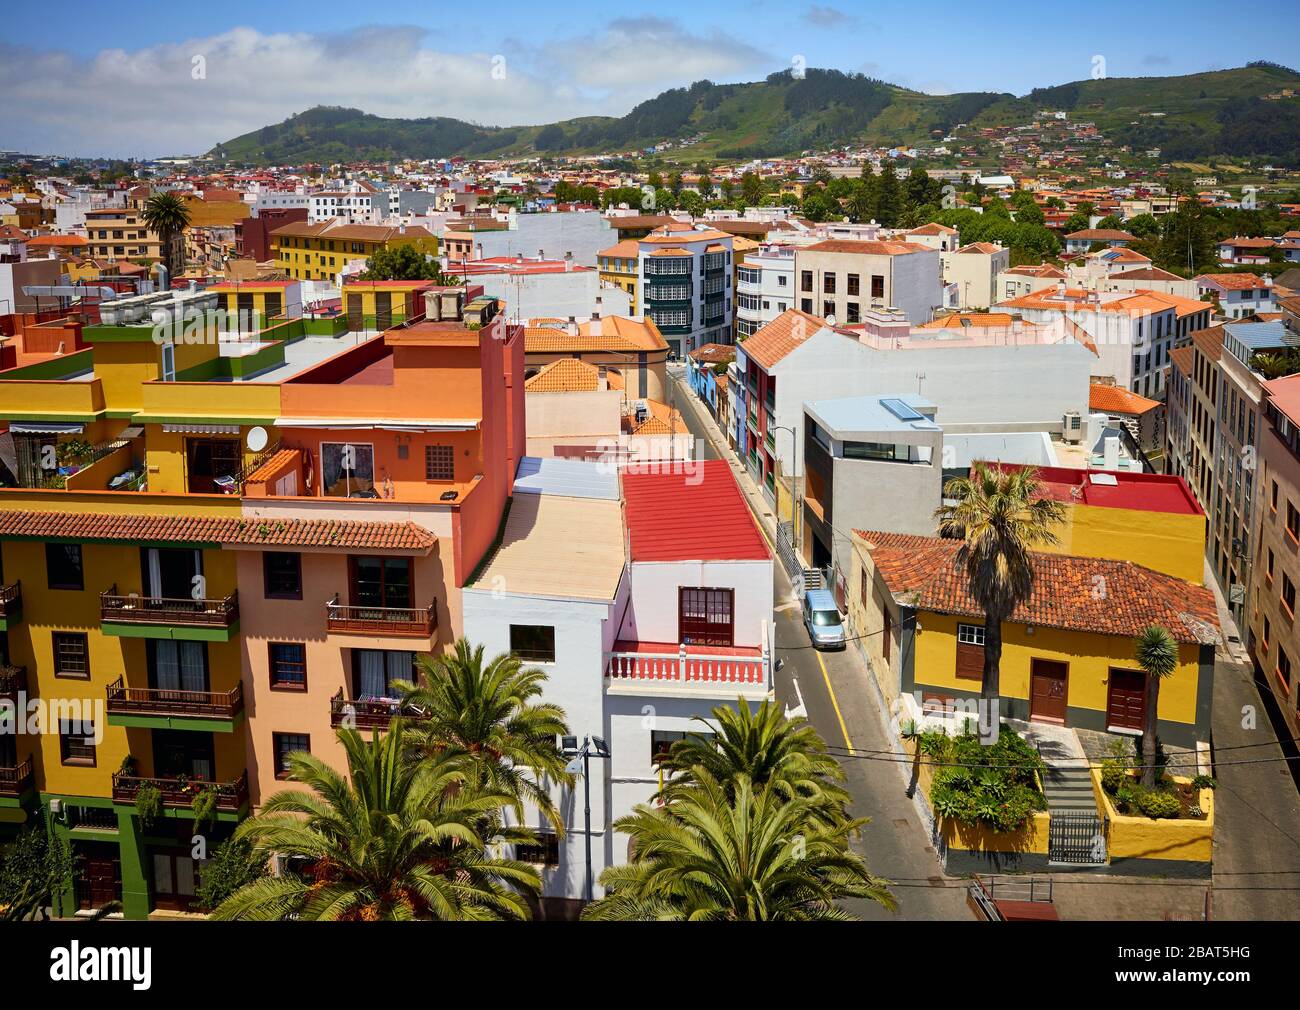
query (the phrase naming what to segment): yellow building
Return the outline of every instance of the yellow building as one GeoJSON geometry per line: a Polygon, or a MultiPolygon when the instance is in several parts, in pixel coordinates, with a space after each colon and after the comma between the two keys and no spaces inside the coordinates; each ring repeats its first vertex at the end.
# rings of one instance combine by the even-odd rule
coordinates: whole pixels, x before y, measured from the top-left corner
{"type": "Polygon", "coordinates": [[[630,314],[637,315],[637,285],[639,270],[639,242],[634,239],[627,239],[597,253],[597,264],[601,281],[608,283],[627,292],[630,299],[630,314]]]}
{"type": "MultiPolygon", "coordinates": [[[[1002,627],[1003,648],[1000,668],[1001,716],[1140,736],[1148,685],[1134,657],[1136,639],[1149,624],[1163,625],[1179,644],[1179,668],[1160,685],[1158,709],[1160,739],[1187,747],[1210,738],[1215,643],[1219,640],[1217,605],[1209,589],[1130,562],[1034,551],[1034,592],[1002,627]]],[[[982,685],[984,614],[967,591],[965,574],[957,559],[960,540],[854,530],[853,570],[846,600],[853,623],[889,702],[909,693],[920,706],[933,699],[948,702],[978,699],[982,685]]]]}
{"type": "Polygon", "coordinates": [[[330,219],[319,223],[294,222],[272,231],[270,236],[271,252],[278,268],[291,278],[303,280],[333,280],[349,262],[370,258],[378,249],[412,245],[425,254],[436,256],[438,252],[438,239],[421,226],[399,227],[349,224],[340,219],[330,219]]]}

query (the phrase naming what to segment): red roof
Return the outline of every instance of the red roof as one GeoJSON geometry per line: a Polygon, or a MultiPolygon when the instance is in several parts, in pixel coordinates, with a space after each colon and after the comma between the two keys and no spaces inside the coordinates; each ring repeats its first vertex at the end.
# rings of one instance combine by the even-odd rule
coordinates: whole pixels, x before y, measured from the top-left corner
{"type": "MultiPolygon", "coordinates": [[[[1064,467],[1038,467],[1038,473],[1044,496],[1068,504],[1081,504],[1090,506],[1187,515],[1204,515],[1203,511],[1182,478],[1174,475],[1139,473],[1129,471],[1087,470],[1064,467]],[[1093,477],[1105,473],[1104,480],[1114,479],[1114,484],[1094,482],[1093,477]]],[[[1004,470],[1018,469],[1020,465],[994,462],[989,466],[1004,470]]]]}
{"type": "Polygon", "coordinates": [[[623,482],[632,561],[739,560],[769,560],[771,555],[730,469],[730,465],[725,459],[662,465],[667,472],[624,473],[623,482]]]}

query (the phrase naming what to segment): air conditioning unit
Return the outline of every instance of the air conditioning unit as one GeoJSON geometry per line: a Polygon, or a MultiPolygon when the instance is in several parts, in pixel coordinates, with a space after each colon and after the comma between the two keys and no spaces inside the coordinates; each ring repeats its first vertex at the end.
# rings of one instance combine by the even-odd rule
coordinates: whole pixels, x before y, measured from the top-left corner
{"type": "Polygon", "coordinates": [[[1081,443],[1083,436],[1083,428],[1081,411],[1066,411],[1063,416],[1063,429],[1062,436],[1064,441],[1075,444],[1081,443]]]}

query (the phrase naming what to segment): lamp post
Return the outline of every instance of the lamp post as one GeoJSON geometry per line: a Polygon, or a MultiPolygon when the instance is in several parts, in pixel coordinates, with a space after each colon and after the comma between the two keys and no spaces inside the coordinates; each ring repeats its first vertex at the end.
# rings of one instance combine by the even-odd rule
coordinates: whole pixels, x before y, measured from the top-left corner
{"type": "Polygon", "coordinates": [[[607,760],[611,759],[611,751],[603,737],[584,737],[582,747],[578,749],[576,736],[564,736],[561,743],[561,753],[570,759],[565,771],[571,774],[581,774],[584,781],[585,876],[584,895],[586,902],[593,901],[593,886],[589,762],[594,753],[595,757],[607,760]]]}

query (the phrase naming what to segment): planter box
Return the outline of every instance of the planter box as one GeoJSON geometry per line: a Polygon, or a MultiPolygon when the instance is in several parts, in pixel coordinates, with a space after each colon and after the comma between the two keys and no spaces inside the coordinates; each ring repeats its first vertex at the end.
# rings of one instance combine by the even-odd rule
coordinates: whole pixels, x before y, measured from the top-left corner
{"type": "MultiPolygon", "coordinates": [[[[1211,876],[1212,842],[1215,814],[1213,789],[1200,789],[1198,804],[1207,815],[1204,820],[1174,819],[1154,819],[1141,815],[1124,815],[1118,813],[1113,803],[1102,787],[1100,766],[1091,768],[1093,789],[1098,808],[1109,820],[1107,845],[1112,872],[1139,875],[1154,875],[1201,878],[1211,876]]],[[[1174,782],[1190,783],[1190,778],[1174,776],[1174,782]]]]}

